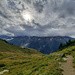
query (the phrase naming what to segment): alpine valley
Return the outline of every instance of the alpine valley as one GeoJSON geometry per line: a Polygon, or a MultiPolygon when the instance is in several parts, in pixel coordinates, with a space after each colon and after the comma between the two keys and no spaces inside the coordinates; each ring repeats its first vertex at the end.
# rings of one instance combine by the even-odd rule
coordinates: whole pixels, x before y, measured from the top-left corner
{"type": "Polygon", "coordinates": [[[56,36],[44,37],[30,36],[22,36],[10,37],[3,35],[1,36],[0,37],[0,38],[5,40],[12,44],[20,46],[24,48],[32,48],[37,50],[45,54],[50,54],[58,50],[58,48],[60,44],[61,43],[65,44],[70,38],[72,41],[73,38],[66,36],[56,36]]]}

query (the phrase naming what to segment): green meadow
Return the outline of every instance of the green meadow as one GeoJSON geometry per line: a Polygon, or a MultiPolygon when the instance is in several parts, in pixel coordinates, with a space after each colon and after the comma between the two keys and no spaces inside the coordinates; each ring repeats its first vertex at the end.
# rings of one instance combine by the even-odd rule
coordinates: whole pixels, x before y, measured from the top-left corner
{"type": "Polygon", "coordinates": [[[68,55],[72,55],[74,58],[74,62],[73,60],[74,66],[73,66],[75,69],[75,48],[74,44],[69,46],[65,48],[60,51],[55,52],[49,55],[45,55],[41,53],[36,50],[29,48],[22,48],[18,46],[13,45],[8,43],[4,40],[1,40],[0,38],[0,72],[2,72],[4,70],[8,70],[8,72],[5,72],[1,75],[62,75],[62,71],[64,70],[59,67],[60,66],[59,62],[67,62],[65,61],[64,61],[60,55],[61,54],[63,53],[64,54],[67,56],[68,55]]]}

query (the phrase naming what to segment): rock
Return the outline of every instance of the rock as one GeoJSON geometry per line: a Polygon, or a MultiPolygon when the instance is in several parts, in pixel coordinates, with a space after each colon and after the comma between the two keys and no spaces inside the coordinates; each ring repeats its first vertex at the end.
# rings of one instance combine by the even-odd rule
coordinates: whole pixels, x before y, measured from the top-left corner
{"type": "Polygon", "coordinates": [[[63,53],[59,55],[62,57],[65,57],[65,53],[63,53]]]}

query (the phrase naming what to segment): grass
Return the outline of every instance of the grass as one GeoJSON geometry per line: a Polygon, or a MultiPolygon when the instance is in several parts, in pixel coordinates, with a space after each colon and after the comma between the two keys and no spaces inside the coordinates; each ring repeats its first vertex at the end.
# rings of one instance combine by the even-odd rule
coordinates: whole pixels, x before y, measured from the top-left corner
{"type": "Polygon", "coordinates": [[[13,45],[8,43],[5,41],[0,39],[0,72],[4,70],[5,69],[10,71],[8,72],[6,72],[2,75],[61,75],[61,71],[63,71],[59,68],[59,64],[57,60],[55,60],[59,58],[57,57],[53,54],[49,55],[45,55],[41,53],[36,50],[28,48],[26,48],[24,49],[18,46],[13,45]]]}
{"type": "Polygon", "coordinates": [[[62,71],[64,71],[58,66],[60,66],[59,62],[65,62],[67,61],[62,59],[64,58],[59,55],[63,53],[67,56],[68,55],[72,55],[74,58],[73,62],[74,64],[73,68],[74,67],[75,69],[75,46],[69,46],[61,51],[55,52],[49,55],[45,55],[41,53],[36,50],[28,48],[26,48],[24,49],[18,46],[17,46],[10,44],[3,40],[0,40],[0,72],[4,70],[5,69],[9,70],[9,72],[6,72],[2,75],[62,75],[62,71]]]}
{"type": "Polygon", "coordinates": [[[67,62],[67,60],[62,59],[65,57],[59,57],[61,58],[57,61],[62,62],[67,62]]]}
{"type": "Polygon", "coordinates": [[[14,45],[9,43],[4,40],[0,39],[0,52],[9,52],[18,53],[31,54],[42,54],[42,53],[34,49],[30,48],[22,48],[19,46],[14,45]]]}
{"type": "Polygon", "coordinates": [[[36,54],[26,55],[17,54],[15,55],[19,55],[15,57],[11,57],[6,59],[1,59],[0,61],[1,63],[0,64],[4,64],[4,66],[0,67],[0,71],[2,71],[4,67],[8,70],[10,71],[8,73],[4,73],[4,75],[41,75],[39,74],[44,75],[59,75],[57,74],[61,75],[61,68],[60,70],[58,61],[55,60],[55,55],[44,55],[44,56],[36,54]]]}
{"type": "MultiPolygon", "coordinates": [[[[59,54],[64,53],[65,53],[66,57],[68,55],[72,55],[74,59],[73,60],[74,65],[73,68],[75,68],[75,46],[68,46],[68,47],[57,53],[61,53],[59,54]]],[[[74,39],[73,43],[75,41],[74,39]]]]}

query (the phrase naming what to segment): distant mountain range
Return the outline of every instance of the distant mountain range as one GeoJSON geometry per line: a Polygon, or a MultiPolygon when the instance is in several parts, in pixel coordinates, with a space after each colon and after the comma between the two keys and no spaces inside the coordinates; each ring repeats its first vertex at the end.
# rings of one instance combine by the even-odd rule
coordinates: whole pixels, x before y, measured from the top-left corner
{"type": "Polygon", "coordinates": [[[66,36],[53,36],[47,37],[43,37],[29,36],[31,37],[27,36],[22,36],[10,37],[4,36],[0,36],[0,38],[7,40],[9,43],[13,43],[12,44],[21,46],[25,48],[25,47],[29,48],[33,48],[45,54],[49,54],[54,52],[58,50],[58,47],[60,43],[66,43],[66,40],[67,42],[70,38],[72,41],[73,38],[66,36]]]}

